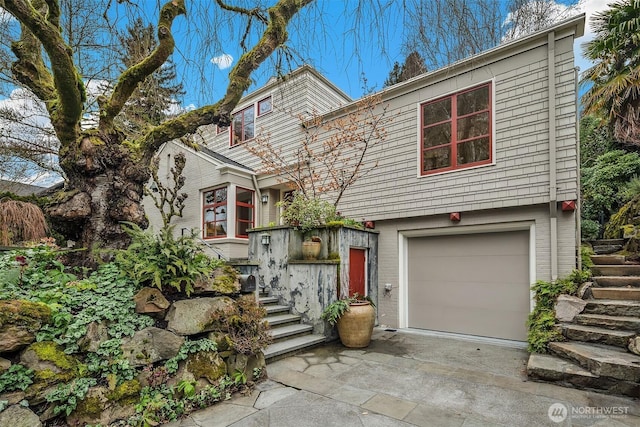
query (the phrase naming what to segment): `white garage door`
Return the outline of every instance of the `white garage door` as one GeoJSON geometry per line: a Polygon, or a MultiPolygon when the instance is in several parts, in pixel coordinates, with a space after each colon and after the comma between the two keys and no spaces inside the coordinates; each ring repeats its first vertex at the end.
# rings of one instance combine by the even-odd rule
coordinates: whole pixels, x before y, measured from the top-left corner
{"type": "Polygon", "coordinates": [[[529,262],[529,231],[524,231],[501,232],[430,237],[417,237],[408,239],[408,317],[409,327],[439,331],[524,341],[527,335],[526,323],[530,305],[529,262]]]}

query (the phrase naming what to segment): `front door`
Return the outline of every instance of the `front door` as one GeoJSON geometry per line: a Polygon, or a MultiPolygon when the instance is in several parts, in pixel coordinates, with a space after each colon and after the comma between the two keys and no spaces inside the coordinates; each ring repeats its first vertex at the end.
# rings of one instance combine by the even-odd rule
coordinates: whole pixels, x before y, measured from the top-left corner
{"type": "Polygon", "coordinates": [[[354,248],[350,248],[349,255],[349,296],[352,296],[357,293],[358,295],[363,296],[367,295],[366,292],[366,249],[354,248]]]}

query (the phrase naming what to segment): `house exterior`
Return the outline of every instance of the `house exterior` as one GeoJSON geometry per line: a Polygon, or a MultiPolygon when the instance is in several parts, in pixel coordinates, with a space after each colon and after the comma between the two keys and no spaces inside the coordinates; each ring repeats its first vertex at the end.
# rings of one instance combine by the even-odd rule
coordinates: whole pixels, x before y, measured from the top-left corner
{"type": "MultiPolygon", "coordinates": [[[[544,30],[380,91],[387,112],[393,116],[385,143],[366,155],[378,162],[377,168],[346,191],[338,206],[341,214],[359,220],[373,221],[378,234],[377,297],[378,324],[396,328],[412,328],[520,341],[526,340],[526,319],[533,305],[529,286],[537,280],[551,280],[568,274],[576,266],[579,231],[576,207],[579,192],[577,94],[577,71],[574,66],[573,43],[584,31],[584,14],[544,30]]],[[[306,66],[293,72],[285,81],[273,81],[242,99],[230,129],[202,128],[204,150],[197,152],[175,144],[167,144],[159,154],[165,169],[174,153],[181,151],[187,154],[186,180],[187,206],[177,228],[201,229],[202,238],[227,257],[244,257],[247,252],[247,229],[279,222],[277,203],[289,189],[275,177],[259,174],[261,162],[242,147],[258,134],[268,133],[272,143],[292,151],[303,135],[295,115],[315,111],[338,117],[354,102],[314,70],[306,66]]],[[[158,223],[149,207],[151,221],[158,223]]]]}

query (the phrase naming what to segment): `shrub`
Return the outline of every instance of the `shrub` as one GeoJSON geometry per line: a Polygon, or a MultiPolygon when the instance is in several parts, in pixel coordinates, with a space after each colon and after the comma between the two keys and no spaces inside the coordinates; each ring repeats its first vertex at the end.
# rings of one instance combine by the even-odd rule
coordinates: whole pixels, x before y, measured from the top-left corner
{"type": "Polygon", "coordinates": [[[240,297],[235,303],[223,309],[218,309],[214,314],[211,322],[219,326],[221,331],[225,331],[228,335],[235,350],[240,353],[247,355],[255,354],[265,348],[270,343],[272,338],[268,332],[269,328],[267,323],[264,319],[266,312],[264,308],[259,306],[252,295],[240,297]]]}
{"type": "Polygon", "coordinates": [[[116,261],[124,273],[142,286],[154,286],[162,290],[168,286],[180,292],[185,292],[188,296],[193,290],[194,284],[200,279],[209,275],[212,270],[212,261],[202,250],[192,236],[181,236],[176,238],[173,233],[174,226],[165,227],[157,235],[149,231],[144,231],[134,224],[129,223],[123,226],[132,239],[132,244],[125,250],[119,251],[116,256],[116,261]]]}
{"type": "Polygon", "coordinates": [[[282,217],[286,224],[292,225],[305,232],[315,229],[332,221],[340,219],[336,212],[336,207],[332,204],[326,201],[314,198],[308,198],[300,193],[295,193],[292,200],[278,203],[279,206],[284,208],[282,217]]]}
{"type": "Polygon", "coordinates": [[[581,232],[583,241],[589,241],[598,239],[600,235],[600,231],[601,227],[599,223],[595,221],[587,219],[583,219],[581,222],[581,232]]]}

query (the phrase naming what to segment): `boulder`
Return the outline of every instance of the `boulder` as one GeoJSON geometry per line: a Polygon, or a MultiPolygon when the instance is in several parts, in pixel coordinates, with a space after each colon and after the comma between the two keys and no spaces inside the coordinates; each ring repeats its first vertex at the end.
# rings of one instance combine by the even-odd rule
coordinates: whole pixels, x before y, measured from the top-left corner
{"type": "Polygon", "coordinates": [[[26,394],[22,391],[17,390],[19,391],[14,391],[0,394],[0,401],[7,401],[8,405],[12,405],[17,404],[26,398],[26,394]]]}
{"type": "Polygon", "coordinates": [[[258,369],[262,372],[264,372],[266,367],[266,363],[263,352],[260,352],[253,355],[235,354],[231,356],[227,359],[227,372],[230,377],[236,372],[243,372],[248,380],[254,380],[254,369],[258,369]]]}
{"type": "Polygon", "coordinates": [[[178,370],[175,375],[168,380],[167,385],[174,387],[182,381],[186,381],[195,382],[196,392],[198,392],[209,385],[213,384],[227,373],[227,366],[224,361],[216,351],[204,351],[189,355],[185,361],[180,362],[178,370]]]}
{"type": "Polygon", "coordinates": [[[86,352],[96,352],[101,344],[105,341],[109,339],[108,328],[105,322],[97,322],[93,321],[87,325],[87,330],[85,336],[81,338],[78,342],[79,348],[86,352]]]}
{"type": "Polygon", "coordinates": [[[11,367],[12,363],[7,359],[1,358],[0,356],[0,373],[1,373],[7,370],[11,367]]]}
{"type": "Polygon", "coordinates": [[[44,304],[21,300],[4,300],[0,302],[0,353],[16,351],[30,344],[35,341],[35,335],[40,328],[50,320],[51,312],[49,308],[44,304]]]}
{"type": "Polygon", "coordinates": [[[578,288],[577,295],[580,298],[584,299],[588,299],[592,297],[592,294],[591,289],[593,286],[593,282],[585,282],[578,288]]]}
{"type": "Polygon", "coordinates": [[[635,354],[640,355],[640,336],[635,336],[629,340],[628,348],[631,352],[635,354]]]}
{"type": "Polygon", "coordinates": [[[138,292],[134,297],[134,301],[136,305],[135,312],[141,314],[146,314],[154,316],[163,317],[170,305],[169,301],[164,296],[160,290],[156,288],[146,287],[138,292]]]}
{"type": "Polygon", "coordinates": [[[79,402],[74,412],[66,418],[67,424],[73,427],[91,425],[101,425],[106,426],[119,420],[125,420],[135,414],[135,403],[138,401],[141,388],[137,380],[130,380],[125,382],[114,390],[110,390],[104,386],[91,387],[83,400],[79,402]]]}
{"type": "Polygon", "coordinates": [[[184,342],[184,338],[166,330],[154,327],[148,327],[135,333],[133,337],[123,339],[122,349],[124,357],[127,359],[132,367],[145,366],[160,361],[169,359],[177,355],[180,348],[184,342]]]}
{"type": "Polygon", "coordinates": [[[213,331],[215,328],[211,321],[213,314],[218,310],[231,306],[236,303],[229,297],[216,297],[212,298],[199,298],[177,301],[172,304],[165,319],[168,322],[167,329],[179,335],[193,335],[205,332],[213,331]]]}
{"type": "Polygon", "coordinates": [[[232,266],[226,266],[215,269],[212,273],[210,277],[199,279],[194,285],[194,294],[215,293],[230,295],[240,292],[241,286],[238,277],[238,273],[232,266]]]}
{"type": "Polygon", "coordinates": [[[555,305],[555,311],[556,317],[559,321],[564,322],[572,322],[575,317],[582,312],[587,303],[586,301],[580,298],[573,296],[563,294],[559,296],[555,305]]]}
{"type": "Polygon", "coordinates": [[[29,409],[20,405],[12,405],[0,413],[0,427],[41,427],[42,424],[38,416],[29,409]]]}

